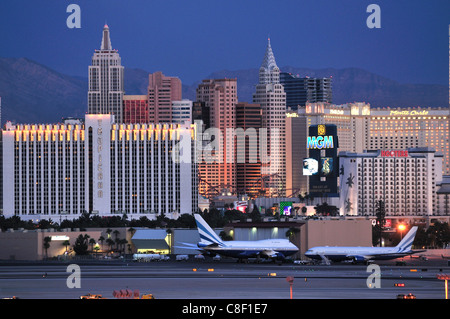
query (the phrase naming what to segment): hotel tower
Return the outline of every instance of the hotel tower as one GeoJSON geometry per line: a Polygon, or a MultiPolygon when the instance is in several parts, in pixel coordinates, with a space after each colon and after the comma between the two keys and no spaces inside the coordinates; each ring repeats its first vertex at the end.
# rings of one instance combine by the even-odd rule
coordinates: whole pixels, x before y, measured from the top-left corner
{"type": "Polygon", "coordinates": [[[216,195],[223,191],[230,192],[234,192],[236,187],[236,168],[234,154],[234,138],[233,131],[236,126],[237,79],[205,79],[198,87],[196,91],[197,101],[205,104],[205,107],[209,109],[209,120],[211,129],[203,133],[204,152],[199,164],[199,176],[201,180],[200,193],[207,196],[216,195]],[[208,149],[214,145],[213,149],[208,149]]]}
{"type": "Polygon", "coordinates": [[[121,64],[121,59],[117,50],[113,50],[111,45],[109,27],[104,25],[101,46],[100,50],[95,50],[92,60],[92,64],[89,68],[88,112],[90,114],[114,114],[117,123],[123,123],[123,112],[124,78],[124,68],[121,64]]]}
{"type": "Polygon", "coordinates": [[[260,134],[260,139],[259,143],[261,150],[261,173],[269,196],[275,195],[284,196],[285,192],[285,139],[286,95],[282,84],[280,84],[280,70],[277,65],[275,59],[271,46],[270,39],[268,41],[265,56],[259,71],[259,82],[256,86],[256,91],[253,96],[253,103],[260,104],[262,111],[262,128],[266,129],[267,135],[260,134]]]}

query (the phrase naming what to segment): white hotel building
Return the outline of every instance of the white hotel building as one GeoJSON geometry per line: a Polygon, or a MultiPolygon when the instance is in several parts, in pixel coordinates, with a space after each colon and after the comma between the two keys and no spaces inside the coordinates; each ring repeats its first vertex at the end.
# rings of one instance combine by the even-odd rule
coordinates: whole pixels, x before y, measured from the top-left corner
{"type": "Polygon", "coordinates": [[[195,161],[195,131],[193,127],[185,127],[175,124],[115,124],[113,115],[87,114],[84,123],[79,120],[69,120],[61,124],[13,125],[7,122],[3,135],[3,216],[8,217],[16,215],[25,220],[53,219],[54,220],[78,218],[84,211],[106,217],[116,214],[127,214],[128,218],[137,219],[146,215],[150,220],[163,213],[170,218],[177,218],[180,214],[196,212],[197,208],[197,171],[195,161]]]}
{"type": "Polygon", "coordinates": [[[340,215],[350,215],[375,216],[377,207],[377,201],[384,201],[386,215],[393,216],[418,216],[443,215],[449,209],[444,206],[445,197],[436,193],[443,178],[442,173],[442,164],[443,154],[435,152],[432,148],[422,147],[424,148],[412,148],[401,150],[392,150],[365,152],[361,153],[343,152],[339,153],[339,165],[344,174],[339,176],[340,185],[340,215]]]}

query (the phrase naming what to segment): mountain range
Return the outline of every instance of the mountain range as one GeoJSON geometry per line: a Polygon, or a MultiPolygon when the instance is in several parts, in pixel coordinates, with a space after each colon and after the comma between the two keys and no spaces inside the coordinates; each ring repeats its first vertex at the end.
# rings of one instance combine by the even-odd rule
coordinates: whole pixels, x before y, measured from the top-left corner
{"type": "MultiPolygon", "coordinates": [[[[3,123],[8,120],[18,123],[55,123],[66,117],[82,117],[87,111],[87,98],[88,78],[66,75],[26,58],[0,58],[0,96],[2,100],[1,118],[3,123]]],[[[289,72],[300,76],[321,77],[333,77],[333,103],[340,104],[351,102],[363,102],[370,103],[372,107],[448,107],[448,87],[440,84],[405,84],[359,68],[353,68],[335,69],[331,68],[321,69],[312,69],[287,66],[280,68],[282,72],[289,72]]],[[[238,100],[242,102],[251,102],[255,87],[258,82],[258,68],[232,71],[228,70],[216,71],[204,79],[224,78],[237,78],[238,100]]],[[[141,69],[135,69],[125,68],[124,84],[126,95],[146,94],[147,89],[149,72],[141,69]]],[[[195,100],[195,91],[202,78],[191,84],[183,84],[183,98],[195,100]]]]}

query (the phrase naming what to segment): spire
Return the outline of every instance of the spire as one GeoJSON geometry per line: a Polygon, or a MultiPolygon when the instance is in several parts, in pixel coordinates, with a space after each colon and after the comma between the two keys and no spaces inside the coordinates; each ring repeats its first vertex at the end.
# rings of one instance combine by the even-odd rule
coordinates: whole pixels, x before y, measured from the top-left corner
{"type": "Polygon", "coordinates": [[[110,39],[109,28],[107,24],[105,24],[103,30],[103,34],[101,46],[101,50],[112,50],[111,42],[110,39]]]}
{"type": "Polygon", "coordinates": [[[267,46],[264,58],[262,64],[260,68],[259,76],[259,80],[260,84],[279,83],[279,75],[280,71],[276,63],[274,56],[271,45],[270,38],[269,36],[267,46]]]}
{"type": "Polygon", "coordinates": [[[270,38],[269,36],[267,46],[263,62],[262,63],[261,68],[267,69],[266,70],[266,71],[271,72],[274,68],[278,68],[277,67],[275,59],[271,46],[270,38]]]}

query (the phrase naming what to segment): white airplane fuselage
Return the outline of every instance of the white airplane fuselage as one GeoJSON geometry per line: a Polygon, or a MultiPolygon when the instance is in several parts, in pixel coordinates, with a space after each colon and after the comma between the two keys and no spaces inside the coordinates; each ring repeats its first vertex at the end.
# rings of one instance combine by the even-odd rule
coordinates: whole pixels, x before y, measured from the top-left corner
{"type": "Polygon", "coordinates": [[[412,253],[412,251],[409,252],[401,251],[396,247],[339,247],[323,246],[321,247],[315,247],[307,251],[304,255],[312,259],[322,259],[322,255],[323,256],[330,260],[335,261],[341,261],[354,259],[357,260],[386,260],[393,259],[401,257],[408,255],[412,253]]]}
{"type": "Polygon", "coordinates": [[[337,247],[327,246],[320,246],[309,249],[304,255],[312,259],[327,259],[333,261],[339,261],[350,260],[357,261],[380,260],[386,260],[398,258],[413,254],[415,251],[411,249],[418,227],[414,225],[397,246],[393,247],[349,247],[341,246],[337,247]]]}
{"type": "Polygon", "coordinates": [[[262,257],[280,254],[284,256],[290,256],[294,254],[298,251],[298,248],[287,239],[265,239],[267,240],[249,241],[224,241],[222,246],[203,246],[199,243],[199,247],[208,252],[230,257],[241,258],[246,258],[262,256],[262,257]]]}

